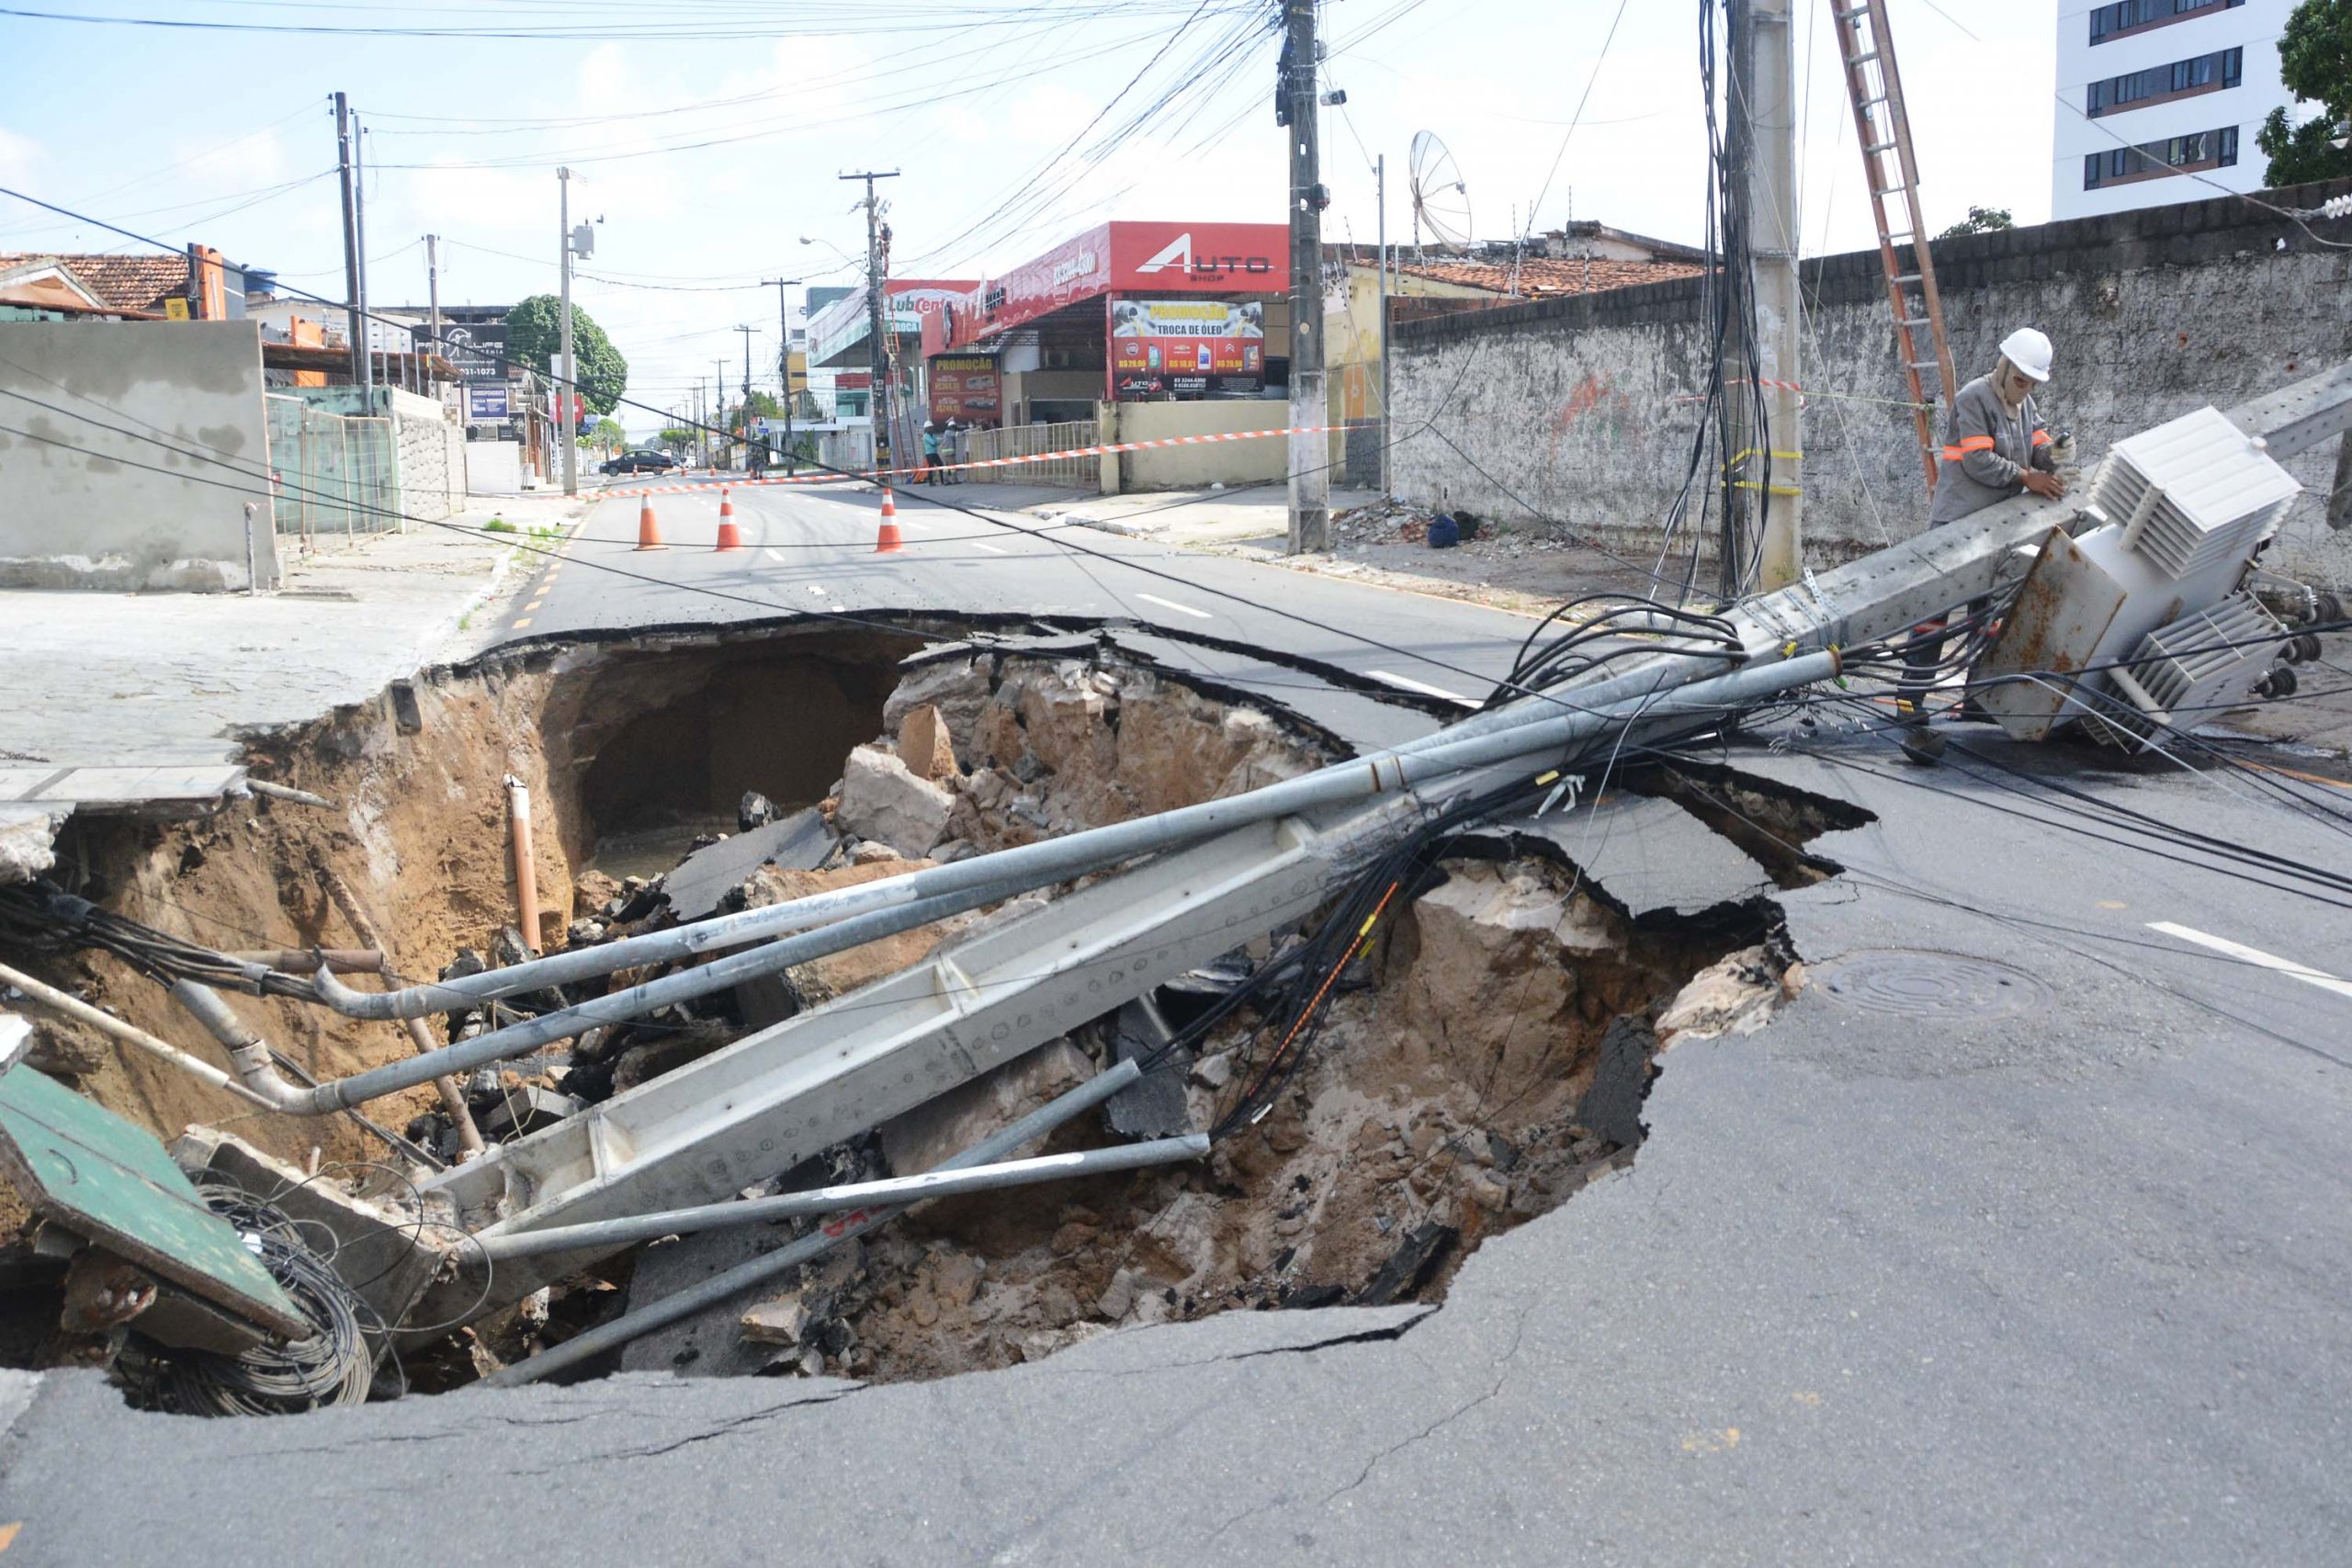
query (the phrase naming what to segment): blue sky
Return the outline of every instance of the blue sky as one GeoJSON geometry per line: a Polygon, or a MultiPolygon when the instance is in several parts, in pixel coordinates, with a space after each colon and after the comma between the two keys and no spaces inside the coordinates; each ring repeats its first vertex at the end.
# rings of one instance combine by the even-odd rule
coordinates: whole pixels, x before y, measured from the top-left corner
{"type": "MultiPolygon", "coordinates": [[[[1009,265],[1107,217],[1280,220],[1283,144],[1270,115],[1276,43],[1271,33],[1217,55],[1239,0],[1050,0],[1067,14],[1050,26],[952,0],[868,0],[850,6],[683,0],[657,8],[608,0],[386,4],[314,0],[47,0],[42,9],[204,23],[329,28],[512,28],[530,38],[434,38],[102,25],[0,16],[0,182],[176,243],[198,239],[322,295],[342,291],[330,92],[345,90],[368,126],[370,288],[379,304],[424,298],[424,232],[444,236],[444,299],[499,303],[553,287],[558,164],[574,167],[575,215],[605,220],[577,295],[632,362],[631,397],[670,407],[722,357],[740,369],[747,323],[755,364],[774,365],[777,276],[842,282],[849,275],[827,243],[855,253],[864,234],[841,170],[889,166],[898,274],[966,276],[1009,265]],[[1055,158],[1137,73],[1178,101],[1097,162],[1055,158]]],[[[1391,239],[1409,230],[1404,166],[1415,130],[1441,135],[1466,178],[1478,238],[1584,218],[1671,239],[1698,239],[1705,175],[1693,0],[1329,0],[1327,78],[1350,99],[1324,123],[1329,238],[1370,243],[1377,228],[1371,156],[1387,154],[1391,239]]],[[[2052,0],[1890,0],[1933,229],[1982,203],[2037,222],[2048,215],[2055,28],[2052,0]]],[[[1841,252],[1871,243],[1870,218],[1823,0],[1796,0],[1800,75],[1804,81],[1804,250],[1841,252]]],[[[131,248],[113,237],[0,197],[0,250],[131,248]]]]}

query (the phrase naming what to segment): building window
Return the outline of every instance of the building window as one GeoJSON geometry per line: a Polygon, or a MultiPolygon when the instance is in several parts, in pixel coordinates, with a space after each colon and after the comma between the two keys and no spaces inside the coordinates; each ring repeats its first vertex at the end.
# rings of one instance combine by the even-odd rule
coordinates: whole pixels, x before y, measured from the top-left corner
{"type": "Polygon", "coordinates": [[[2086,92],[2086,114],[2093,118],[2137,106],[2238,86],[2242,79],[2243,49],[2234,47],[2172,63],[2123,73],[2091,84],[2086,92]]]}
{"type": "Polygon", "coordinates": [[[2245,0],[2120,0],[2096,7],[2089,14],[2089,42],[2094,45],[2189,18],[2205,12],[2242,6],[2245,0]]]}
{"type": "Polygon", "coordinates": [[[2085,190],[2235,164],[2238,160],[2239,127],[2230,126],[2087,155],[2085,162],[2084,186],[2085,190]]]}

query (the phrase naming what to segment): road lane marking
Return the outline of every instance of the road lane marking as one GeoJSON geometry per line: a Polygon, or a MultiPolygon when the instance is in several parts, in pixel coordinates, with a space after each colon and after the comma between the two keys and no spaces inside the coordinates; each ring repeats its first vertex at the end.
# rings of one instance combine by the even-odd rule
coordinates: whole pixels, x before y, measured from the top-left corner
{"type": "Polygon", "coordinates": [[[2168,921],[2149,922],[2147,928],[2215,951],[2252,964],[2276,971],[2337,995],[2352,999],[2352,983],[2305,965],[2232,941],[2168,921]]]}
{"type": "Polygon", "coordinates": [[[765,547],[763,552],[770,558],[781,563],[785,560],[785,557],[777,550],[772,547],[765,547]]]}
{"type": "Polygon", "coordinates": [[[530,617],[525,616],[514,620],[512,624],[512,629],[525,629],[532,623],[530,617]]]}
{"type": "Polygon", "coordinates": [[[975,547],[985,552],[1001,556],[1009,553],[1000,547],[981,541],[974,540],[970,541],[975,547]]]}
{"type": "Polygon", "coordinates": [[[1364,672],[1369,676],[1404,689],[1448,700],[1466,706],[1475,707],[1480,705],[1476,700],[1450,690],[1379,670],[1368,670],[1364,672]]]}
{"type": "Polygon", "coordinates": [[[1148,593],[1136,593],[1135,597],[1171,610],[1199,618],[1214,618],[1213,614],[1148,593]]]}

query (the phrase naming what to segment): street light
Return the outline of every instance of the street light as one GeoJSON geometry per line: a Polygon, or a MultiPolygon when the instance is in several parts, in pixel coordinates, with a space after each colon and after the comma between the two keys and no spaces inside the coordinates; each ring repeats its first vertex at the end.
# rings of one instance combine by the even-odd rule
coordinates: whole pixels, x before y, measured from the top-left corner
{"type": "Polygon", "coordinates": [[[864,265],[861,261],[830,241],[822,240],[811,236],[804,235],[799,237],[798,243],[803,245],[822,244],[832,250],[849,265],[854,266],[864,265]]]}

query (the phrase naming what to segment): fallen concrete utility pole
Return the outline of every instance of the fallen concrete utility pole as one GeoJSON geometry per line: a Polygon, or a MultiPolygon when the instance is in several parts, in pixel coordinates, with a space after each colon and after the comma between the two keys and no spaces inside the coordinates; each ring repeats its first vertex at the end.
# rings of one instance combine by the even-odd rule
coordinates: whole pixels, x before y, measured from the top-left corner
{"type": "MultiPolygon", "coordinates": [[[[1196,865],[1179,852],[1130,874],[1167,885],[1160,897],[1187,897],[1205,868],[1213,884],[1256,881],[1250,858],[1272,846],[1254,835],[1279,819],[1457,778],[1475,770],[1567,749],[1637,721],[1668,721],[1679,712],[1709,717],[1834,675],[1838,656],[1826,652],[1760,665],[1631,701],[1528,722],[1410,753],[1391,751],[1220,801],[957,863],[900,880],[910,886],[942,879],[961,885],[910,904],[897,897],[814,931],[483,1034],[413,1058],[305,1089],[278,1075],[267,1044],[208,988],[188,979],[174,983],[171,993],[229,1050],[245,1084],[290,1114],[321,1115],[508,1058],[598,1025],[622,1021],[664,1005],[710,993],[1077,874],[1182,843],[1193,835],[1168,823],[1181,817],[1228,825],[1228,835],[1193,849],[1211,852],[1196,865]],[[1074,870],[1059,856],[1031,853],[1091,838],[1096,846],[1074,870]],[[1223,848],[1242,833],[1240,860],[1223,848]]],[[[1370,833],[1385,840],[1395,829],[1366,819],[1336,825],[1323,838],[1333,847],[1351,845],[1370,833]]],[[[1317,893],[1339,858],[1305,848],[1311,831],[1295,840],[1292,851],[1319,865],[1300,892],[1317,893]]],[[[367,1015],[345,1002],[370,998],[337,982],[322,967],[317,983],[343,1011],[367,1015]]],[[[868,886],[797,901],[803,906],[863,907],[868,886]]],[[[1105,908],[1097,929],[1142,940],[1125,911],[1105,908]]],[[[1280,922],[1271,919],[1201,954],[1199,962],[1280,922]]],[[[1065,903],[1089,908],[1113,899],[1081,894],[1065,903]]],[[[1083,926],[1067,938],[1073,948],[1087,945],[1083,926]]],[[[1062,964],[1024,972],[1023,986],[1062,964]]]]}
{"type": "MultiPolygon", "coordinates": [[[[532,1382],[581,1364],[783,1274],[884,1224],[904,1212],[903,1206],[877,1210],[815,1231],[774,1252],[750,1259],[705,1281],[664,1297],[482,1380],[486,1386],[511,1386],[532,1382]]],[[[1138,1081],[1145,1075],[1138,1062],[1132,1059],[1117,1064],[942,1164],[939,1172],[970,1168],[1000,1160],[1138,1081]]]]}
{"type": "Polygon", "coordinates": [[[1206,1134],[1187,1134],[1127,1145],[976,1166],[947,1168],[918,1175],[834,1186],[759,1199],[660,1212],[612,1220],[477,1238],[481,1254],[494,1264],[521,1257],[610,1248],[676,1235],[844,1213],[875,1205],[905,1205],[917,1201],[1137,1169],[1205,1156],[1211,1146],[1206,1134]]]}
{"type": "MultiPolygon", "coordinates": [[[[1655,666],[1561,693],[1538,694],[1464,720],[1423,739],[1250,792],[744,912],[465,977],[386,993],[361,992],[322,974],[317,977],[318,999],[345,1016],[372,1020],[416,1017],[627,968],[688,958],[877,911],[979,888],[996,890],[985,902],[1048,886],[1250,825],[1408,788],[1412,784],[1583,739],[1640,714],[1658,692],[1722,671],[1722,657],[1664,655],[1655,666]]],[[[1690,694],[1700,703],[1755,700],[1772,692],[1753,683],[1690,694]]],[[[542,1037],[540,1043],[604,1019],[573,1009],[585,1022],[542,1037]]],[[[1762,664],[1777,667],[1778,646],[1767,643],[1757,653],[1762,664]]],[[[1798,684],[1833,672],[1826,663],[1793,678],[1798,684]]],[[[955,910],[944,903],[912,925],[955,910]]]]}

